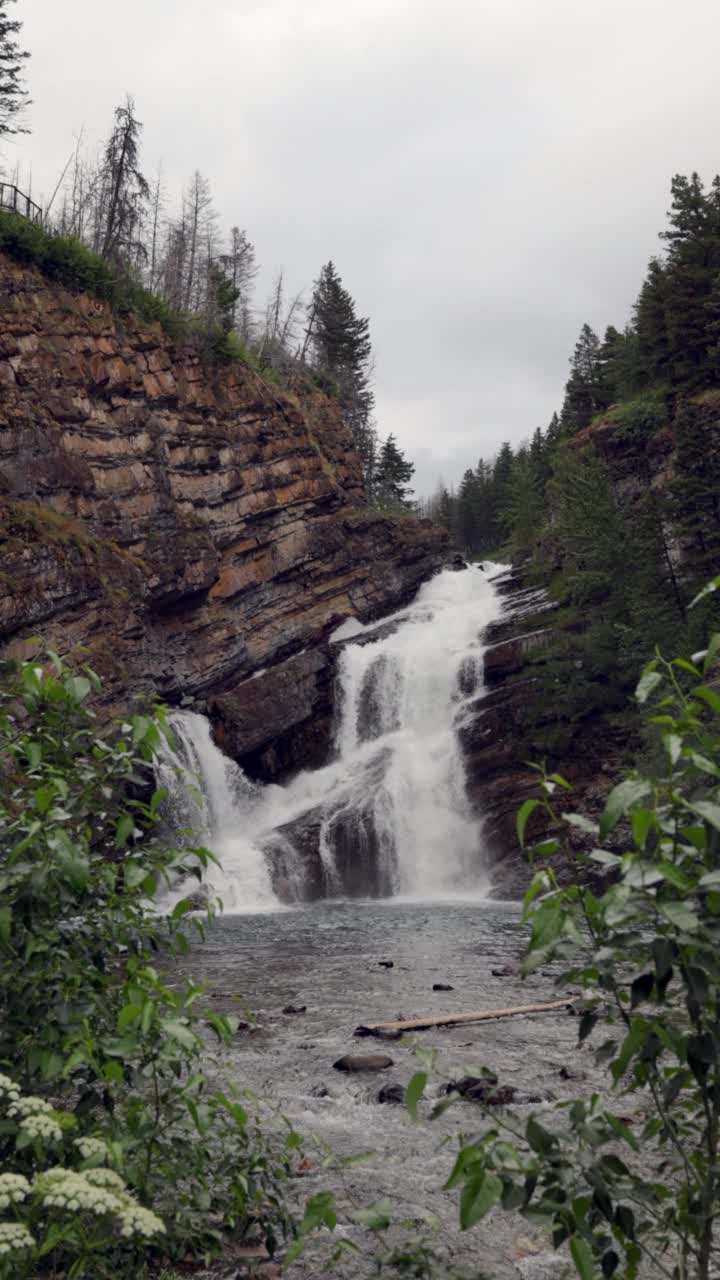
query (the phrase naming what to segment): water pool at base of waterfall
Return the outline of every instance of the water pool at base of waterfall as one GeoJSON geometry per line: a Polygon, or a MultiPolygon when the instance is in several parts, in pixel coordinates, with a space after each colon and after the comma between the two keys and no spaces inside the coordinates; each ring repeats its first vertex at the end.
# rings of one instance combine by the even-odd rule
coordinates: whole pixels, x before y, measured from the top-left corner
{"type": "MultiPolygon", "coordinates": [[[[371,1275],[369,1234],[348,1221],[353,1208],[388,1199],[396,1215],[436,1229],[436,1245],[456,1265],[497,1280],[559,1280],[563,1269],[541,1233],[515,1215],[498,1213],[470,1233],[458,1232],[458,1192],[443,1192],[461,1131],[472,1134],[483,1127],[483,1114],[471,1103],[461,1101],[432,1123],[429,1114],[443,1084],[487,1066],[522,1095],[542,1099],[532,1109],[541,1111],[549,1099],[589,1093],[594,1074],[590,1052],[577,1046],[577,1020],[563,1011],[419,1032],[398,1043],[354,1038],[355,1026],[371,1021],[528,1004],[558,998],[552,973],[545,971],[522,981],[517,972],[525,943],[516,902],[423,903],[330,901],[271,914],[219,917],[204,943],[193,947],[182,968],[205,984],[209,1007],[241,1016],[248,1010],[256,1020],[256,1029],[239,1031],[221,1064],[240,1088],[247,1088],[283,1113],[306,1139],[311,1168],[290,1186],[298,1205],[320,1190],[333,1189],[338,1197],[340,1225],[361,1248],[339,1270],[343,1278],[371,1275]],[[415,1126],[404,1107],[377,1102],[378,1090],[387,1083],[406,1084],[418,1066],[415,1045],[436,1051],[436,1065],[415,1126]],[[387,1053],[394,1066],[378,1073],[345,1076],[332,1068],[344,1053],[387,1053]],[[319,1167],[328,1148],[342,1157],[371,1150],[368,1161],[339,1170],[319,1167]],[[288,1005],[307,1008],[304,1014],[283,1014],[288,1005]],[[453,987],[451,991],[432,991],[435,982],[453,987]]],[[[310,1278],[320,1275],[321,1241],[288,1274],[310,1278]]],[[[504,1113],[523,1120],[531,1105],[521,1101],[504,1113]]]]}

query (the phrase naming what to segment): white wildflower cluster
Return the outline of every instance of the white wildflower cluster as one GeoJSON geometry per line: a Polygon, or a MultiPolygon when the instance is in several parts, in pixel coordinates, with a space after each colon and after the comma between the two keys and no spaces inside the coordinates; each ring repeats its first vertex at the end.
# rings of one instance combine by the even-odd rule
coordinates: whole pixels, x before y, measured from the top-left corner
{"type": "Polygon", "coordinates": [[[84,1211],[99,1215],[118,1213],[123,1209],[123,1202],[119,1197],[107,1188],[95,1186],[87,1180],[86,1175],[60,1167],[56,1167],[41,1174],[35,1179],[34,1188],[39,1194],[42,1202],[46,1207],[66,1209],[71,1212],[84,1211]]]}
{"type": "Polygon", "coordinates": [[[128,1238],[132,1236],[150,1237],[165,1232],[165,1225],[158,1216],[136,1202],[126,1188],[122,1178],[112,1170],[104,1168],[89,1169],[81,1173],[57,1166],[36,1176],[32,1189],[39,1195],[44,1206],[75,1212],[89,1212],[99,1216],[112,1215],[118,1222],[121,1236],[128,1238]]]}
{"type": "Polygon", "coordinates": [[[125,1183],[119,1174],[112,1170],[104,1168],[95,1168],[84,1171],[83,1175],[88,1182],[96,1186],[104,1187],[125,1193],[126,1192],[125,1183]]]}
{"type": "Polygon", "coordinates": [[[32,1139],[42,1138],[52,1141],[59,1141],[62,1137],[62,1130],[55,1116],[55,1112],[50,1104],[42,1098],[32,1096],[15,1098],[8,1108],[8,1116],[19,1119],[19,1127],[32,1139]]]}
{"type": "Polygon", "coordinates": [[[83,1159],[106,1159],[108,1154],[108,1147],[104,1140],[92,1137],[82,1137],[74,1140],[74,1144],[80,1153],[83,1159]]]}
{"type": "Polygon", "coordinates": [[[20,1096],[19,1089],[16,1083],[4,1074],[0,1074],[0,1100],[7,1103],[14,1103],[18,1101],[20,1096]]]}
{"type": "Polygon", "coordinates": [[[8,1208],[12,1204],[20,1203],[26,1198],[30,1190],[30,1185],[27,1179],[22,1175],[10,1173],[2,1173],[0,1177],[0,1209],[8,1208]]]}
{"type": "Polygon", "coordinates": [[[122,1237],[129,1237],[136,1235],[147,1238],[165,1232],[165,1226],[161,1219],[150,1210],[130,1200],[120,1214],[121,1232],[122,1237]]]}
{"type": "Polygon", "coordinates": [[[33,1247],[35,1241],[25,1226],[20,1223],[0,1223],[0,1258],[11,1253],[22,1251],[33,1247]]]}

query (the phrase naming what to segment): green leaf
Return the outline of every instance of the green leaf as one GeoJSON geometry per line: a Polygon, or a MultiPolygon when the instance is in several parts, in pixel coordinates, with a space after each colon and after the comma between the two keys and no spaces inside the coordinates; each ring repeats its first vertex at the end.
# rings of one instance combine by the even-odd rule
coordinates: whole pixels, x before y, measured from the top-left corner
{"type": "Polygon", "coordinates": [[[353,1213],[353,1219],[359,1224],[374,1232],[386,1230],[391,1224],[391,1217],[389,1205],[385,1202],[380,1202],[353,1213]]]}
{"type": "Polygon", "coordinates": [[[540,804],[540,800],[536,798],[530,798],[523,802],[516,816],[516,828],[518,840],[521,846],[524,847],[525,840],[524,839],[526,826],[531,815],[540,804]]]}
{"type": "Polygon", "coordinates": [[[582,814],[570,813],[562,813],[562,817],[564,821],[588,834],[597,835],[599,832],[599,825],[582,814]]]}
{"type": "Polygon", "coordinates": [[[720,830],[720,804],[715,803],[708,801],[695,801],[688,806],[691,810],[717,830],[720,830]]]}
{"type": "Polygon", "coordinates": [[[674,863],[662,861],[657,864],[657,868],[662,874],[666,881],[684,893],[690,893],[695,885],[692,879],[674,863]]]}
{"type": "Polygon", "coordinates": [[[531,1148],[539,1155],[548,1155],[558,1144],[558,1139],[541,1125],[533,1114],[528,1119],[526,1127],[526,1139],[531,1148]]]}
{"type": "Polygon", "coordinates": [[[681,736],[675,733],[663,734],[663,743],[667,752],[671,765],[675,765],[680,755],[683,743],[681,736]]]}
{"type": "Polygon", "coordinates": [[[593,1265],[591,1248],[582,1235],[570,1235],[570,1254],[581,1280],[593,1280],[593,1265]]]}
{"type": "Polygon", "coordinates": [[[622,817],[639,801],[649,794],[651,790],[651,784],[646,780],[642,779],[628,778],[614,787],[608,797],[600,824],[600,835],[603,840],[622,817]]]}
{"type": "Polygon", "coordinates": [[[134,820],[132,816],[128,814],[122,814],[116,825],[114,842],[116,848],[121,848],[125,846],[134,828],[134,820]]]}
{"type": "Polygon", "coordinates": [[[72,700],[78,704],[83,702],[87,697],[91,690],[91,686],[90,682],[87,678],[80,676],[73,676],[66,680],[66,688],[72,700]]]}
{"type": "Polygon", "coordinates": [[[12,908],[9,906],[0,907],[0,942],[5,946],[9,945],[11,935],[12,923],[12,908]]]}
{"type": "Polygon", "coordinates": [[[165,1019],[161,1021],[161,1026],[166,1035],[173,1039],[184,1047],[190,1050],[196,1049],[198,1044],[198,1039],[195,1033],[190,1029],[188,1025],[178,1020],[170,1019],[165,1019]]]}
{"type": "Polygon", "coordinates": [[[705,674],[708,671],[713,662],[720,652],[720,632],[712,635],[703,659],[703,670],[705,674]]]}
{"type": "Polygon", "coordinates": [[[688,672],[692,674],[696,677],[700,677],[701,673],[695,665],[687,660],[682,658],[676,658],[672,660],[672,665],[688,672]]]}
{"type": "Polygon", "coordinates": [[[697,914],[681,902],[662,902],[658,904],[658,911],[676,928],[683,931],[693,932],[698,929],[699,922],[697,914]]]}
{"type": "Polygon", "coordinates": [[[582,1280],[593,1280],[594,1272],[594,1267],[592,1254],[588,1244],[582,1236],[576,1234],[571,1237],[569,1244],[571,1255],[578,1274],[582,1280]]]}
{"type": "Polygon", "coordinates": [[[495,1173],[482,1171],[470,1178],[463,1188],[460,1207],[460,1225],[462,1230],[468,1230],[478,1223],[498,1201],[502,1195],[503,1185],[501,1180],[495,1173]]]}
{"type": "Polygon", "coordinates": [[[638,683],[635,690],[635,696],[638,702],[645,703],[653,690],[662,682],[664,678],[662,674],[654,670],[654,664],[650,664],[645,670],[638,683]]]}
{"type": "Polygon", "coordinates": [[[644,850],[646,843],[648,834],[650,830],[656,822],[656,816],[654,810],[643,808],[634,811],[631,817],[631,823],[633,836],[633,840],[637,848],[644,850]]]}
{"type": "Polygon", "coordinates": [[[417,1104],[424,1091],[428,1077],[426,1072],[422,1071],[418,1071],[411,1078],[408,1084],[405,1094],[405,1105],[413,1120],[417,1120],[417,1104]]]}
{"type": "Polygon", "coordinates": [[[720,695],[712,688],[706,685],[693,687],[692,692],[693,696],[701,698],[716,713],[720,714],[720,695]]]}
{"type": "Polygon", "coordinates": [[[644,1019],[636,1018],[632,1022],[629,1030],[623,1042],[618,1055],[611,1065],[611,1071],[616,1082],[620,1079],[630,1062],[635,1056],[646,1040],[648,1033],[648,1025],[644,1019]]]}

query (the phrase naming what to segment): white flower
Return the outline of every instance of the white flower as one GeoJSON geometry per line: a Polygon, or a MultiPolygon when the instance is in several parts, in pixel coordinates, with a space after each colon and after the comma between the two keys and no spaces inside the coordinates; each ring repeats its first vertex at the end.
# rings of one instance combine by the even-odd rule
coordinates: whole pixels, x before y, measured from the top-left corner
{"type": "Polygon", "coordinates": [[[119,1191],[126,1191],[125,1184],[119,1174],[112,1170],[104,1168],[95,1168],[84,1171],[83,1175],[90,1184],[96,1186],[102,1186],[119,1191]]]}
{"type": "Polygon", "coordinates": [[[82,1137],[74,1140],[74,1144],[78,1149],[83,1159],[90,1159],[97,1158],[106,1159],[108,1154],[107,1144],[102,1139],[91,1137],[82,1137]]]}
{"type": "Polygon", "coordinates": [[[0,1209],[6,1209],[12,1204],[23,1202],[30,1190],[30,1185],[27,1179],[22,1175],[10,1173],[2,1173],[0,1177],[0,1209]]]}
{"type": "Polygon", "coordinates": [[[60,1141],[62,1137],[62,1129],[55,1119],[46,1115],[30,1115],[21,1120],[20,1125],[21,1131],[26,1133],[31,1139],[46,1139],[50,1141],[60,1141]]]}
{"type": "Polygon", "coordinates": [[[55,1168],[36,1176],[34,1183],[34,1190],[40,1197],[44,1206],[65,1209],[71,1212],[84,1211],[99,1215],[116,1214],[125,1210],[124,1198],[113,1193],[105,1187],[96,1185],[90,1182],[85,1174],[61,1168],[55,1168]]]}
{"type": "Polygon", "coordinates": [[[160,1218],[150,1210],[129,1200],[120,1213],[121,1235],[126,1238],[135,1235],[147,1237],[166,1232],[165,1225],[160,1218]]]}
{"type": "Polygon", "coordinates": [[[0,1074],[0,1099],[5,1099],[11,1103],[19,1100],[19,1089],[15,1082],[4,1074],[0,1074]]]}
{"type": "Polygon", "coordinates": [[[18,1097],[8,1109],[8,1113],[11,1117],[18,1116],[24,1117],[38,1114],[48,1115],[53,1113],[53,1109],[50,1103],[40,1097],[32,1096],[18,1097]]]}
{"type": "Polygon", "coordinates": [[[33,1238],[25,1226],[20,1223],[0,1223],[0,1258],[10,1253],[32,1248],[35,1242],[33,1238]]]}

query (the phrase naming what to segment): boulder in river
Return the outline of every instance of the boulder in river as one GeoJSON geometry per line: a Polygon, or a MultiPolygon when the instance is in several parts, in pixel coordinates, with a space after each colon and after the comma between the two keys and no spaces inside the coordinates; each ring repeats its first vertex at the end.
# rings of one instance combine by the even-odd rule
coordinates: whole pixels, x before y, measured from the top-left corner
{"type": "Polygon", "coordinates": [[[400,1104],[404,1104],[405,1096],[405,1088],[400,1084],[396,1083],[392,1083],[383,1086],[379,1091],[377,1095],[377,1100],[379,1103],[400,1104]]]}
{"type": "Polygon", "coordinates": [[[434,991],[453,991],[454,989],[451,985],[442,983],[434,983],[432,989],[434,991]]]}
{"type": "Polygon", "coordinates": [[[394,967],[394,961],[390,960],[381,960],[377,963],[382,967],[386,969],[390,969],[394,967]]]}
{"type": "Polygon", "coordinates": [[[289,1004],[283,1008],[282,1013],[285,1015],[297,1015],[306,1013],[307,1009],[307,1006],[296,1006],[289,1004]]]}
{"type": "Polygon", "coordinates": [[[395,1064],[389,1056],[378,1054],[354,1055],[343,1055],[333,1065],[334,1069],[349,1073],[369,1072],[385,1070],[395,1064]]]}

